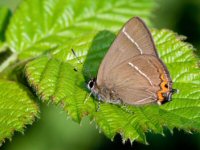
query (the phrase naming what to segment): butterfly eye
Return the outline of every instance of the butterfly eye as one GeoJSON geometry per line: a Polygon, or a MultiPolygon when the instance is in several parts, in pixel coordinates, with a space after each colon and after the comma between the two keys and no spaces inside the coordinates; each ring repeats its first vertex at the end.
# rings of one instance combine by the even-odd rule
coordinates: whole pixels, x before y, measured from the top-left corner
{"type": "Polygon", "coordinates": [[[88,85],[89,89],[92,89],[94,85],[94,81],[92,80],[90,81],[89,81],[88,85]]]}

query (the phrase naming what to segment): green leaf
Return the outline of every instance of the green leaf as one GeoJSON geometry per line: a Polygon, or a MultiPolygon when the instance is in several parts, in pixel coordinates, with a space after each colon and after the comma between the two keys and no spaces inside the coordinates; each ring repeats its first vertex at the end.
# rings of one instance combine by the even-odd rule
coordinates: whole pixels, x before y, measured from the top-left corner
{"type": "Polygon", "coordinates": [[[25,125],[32,124],[32,123],[37,115],[38,117],[38,111],[39,111],[38,107],[33,100],[35,99],[33,95],[29,92],[27,88],[20,84],[15,82],[3,80],[0,80],[0,96],[1,94],[0,103],[0,144],[5,141],[6,138],[11,140],[11,136],[13,135],[14,131],[18,131],[23,133],[25,126],[25,125]]]}
{"type": "Polygon", "coordinates": [[[18,53],[20,59],[23,59],[34,56],[38,56],[46,51],[53,51],[58,47],[64,44],[68,45],[72,41],[78,38],[86,37],[87,34],[98,31],[107,29],[111,31],[117,31],[121,25],[129,19],[134,16],[139,16],[143,18],[149,25],[149,17],[153,8],[154,8],[155,4],[153,0],[122,0],[124,1],[112,0],[109,1],[105,0],[97,1],[89,0],[85,1],[79,0],[35,0],[33,1],[29,0],[25,0],[20,6],[12,18],[8,29],[6,33],[6,38],[9,46],[12,51],[18,53]]]}
{"type": "Polygon", "coordinates": [[[65,62],[56,60],[61,56],[61,60],[64,60],[63,56],[58,54],[64,52],[61,50],[55,55],[51,56],[54,58],[39,58],[29,63],[26,67],[26,73],[29,83],[33,88],[42,100],[54,102],[56,99],[56,103],[65,104],[64,107],[75,120],[79,121],[86,114],[90,115],[91,119],[96,121],[99,127],[112,140],[116,133],[120,133],[124,140],[130,139],[132,141],[137,140],[142,142],[146,142],[145,132],[151,132],[163,134],[163,128],[166,127],[171,131],[175,128],[183,129],[188,132],[196,130],[196,131],[200,131],[200,79],[200,70],[197,64],[198,59],[193,53],[194,50],[192,46],[180,40],[184,38],[168,30],[152,30],[153,37],[155,41],[160,56],[167,66],[174,82],[173,87],[181,92],[173,95],[173,101],[161,106],[156,105],[136,106],[124,106],[105,103],[100,103],[100,110],[96,111],[98,102],[92,98],[88,98],[87,102],[84,101],[89,93],[84,87],[90,74],[95,75],[97,72],[99,65],[110,45],[114,37],[113,34],[107,31],[99,32],[92,41],[87,38],[83,38],[76,41],[76,45],[89,45],[81,50],[77,48],[77,54],[84,62],[83,66],[79,64],[78,67],[78,72],[74,72],[72,65],[76,66],[76,60],[74,60],[70,51],[65,51],[65,62]],[[90,47],[88,51],[86,47],[90,47]],[[80,71],[82,67],[83,72],[80,71]],[[68,98],[62,98],[66,96],[68,98]]]}
{"type": "MultiPolygon", "coordinates": [[[[118,29],[123,23],[135,14],[136,15],[140,14],[140,10],[143,10],[142,17],[148,21],[149,16],[155,2],[150,2],[146,0],[138,1],[140,0],[130,1],[128,0],[119,2],[115,0],[109,1],[104,0],[100,1],[91,1],[71,0],[67,1],[63,0],[37,0],[33,1],[29,0],[24,0],[11,19],[8,29],[6,32],[6,41],[13,54],[0,68],[3,71],[8,68],[3,74],[5,76],[12,76],[12,73],[16,74],[15,69],[22,66],[26,61],[22,61],[12,68],[7,66],[12,62],[16,60],[16,56],[18,56],[20,60],[25,59],[45,53],[49,51],[53,51],[53,54],[58,52],[57,47],[65,45],[67,46],[78,37],[81,39],[89,33],[91,41],[98,31],[104,29],[112,27],[113,31],[118,29]],[[113,25],[113,17],[116,21],[113,25]],[[88,22],[92,22],[89,25],[88,22]]],[[[61,96],[57,97],[63,91],[59,89],[60,93],[56,94],[56,100],[53,94],[47,89],[42,89],[38,88],[37,92],[43,100],[48,99],[52,99],[56,103],[62,104],[75,120],[79,121],[85,114],[92,114],[96,109],[94,104],[85,105],[85,108],[77,107],[76,105],[82,105],[83,101],[74,103],[74,101],[69,101],[65,99],[71,100],[78,99],[85,99],[87,95],[86,89],[84,94],[77,96],[67,93],[65,98],[61,96]],[[70,106],[75,104],[76,108],[70,106]],[[60,100],[62,97],[65,101],[60,100]],[[90,111],[86,110],[91,107],[90,111]]],[[[75,87],[72,92],[80,93],[78,92],[83,89],[75,87]]],[[[75,81],[69,84],[75,84],[75,81]]],[[[81,75],[82,80],[83,82],[83,77],[81,75]]]]}
{"type": "Polygon", "coordinates": [[[51,58],[45,57],[41,57],[31,62],[26,65],[26,74],[28,81],[32,87],[33,87],[36,92],[36,93],[41,100],[49,102],[50,101],[56,104],[60,104],[69,113],[73,119],[79,122],[80,122],[82,117],[88,114],[92,114],[95,110],[95,106],[94,103],[88,103],[84,104],[84,100],[87,98],[88,94],[85,88],[85,86],[84,79],[82,75],[74,71],[74,69],[70,64],[51,58]]]}

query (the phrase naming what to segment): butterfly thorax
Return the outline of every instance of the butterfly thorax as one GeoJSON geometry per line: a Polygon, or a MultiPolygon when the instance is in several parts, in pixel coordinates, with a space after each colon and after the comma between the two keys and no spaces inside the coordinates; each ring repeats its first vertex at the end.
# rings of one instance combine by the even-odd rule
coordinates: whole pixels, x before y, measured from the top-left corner
{"type": "Polygon", "coordinates": [[[101,101],[105,101],[105,102],[117,104],[122,103],[122,100],[121,99],[115,90],[111,88],[109,88],[105,86],[98,86],[96,80],[97,79],[93,79],[89,81],[88,86],[88,87],[91,91],[94,96],[97,97],[98,100],[101,101]]]}

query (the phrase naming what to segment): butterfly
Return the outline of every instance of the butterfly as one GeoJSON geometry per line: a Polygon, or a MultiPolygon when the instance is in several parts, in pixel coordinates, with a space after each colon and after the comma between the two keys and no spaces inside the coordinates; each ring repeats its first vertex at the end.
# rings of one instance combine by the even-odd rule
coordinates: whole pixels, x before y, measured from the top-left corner
{"type": "Polygon", "coordinates": [[[127,22],[122,28],[115,39],[104,58],[100,65],[98,72],[97,77],[90,80],[87,85],[93,95],[98,98],[98,100],[110,103],[117,104],[142,105],[156,102],[160,105],[166,102],[170,102],[172,98],[172,94],[176,92],[176,90],[172,88],[172,80],[169,72],[166,66],[163,62],[159,57],[151,34],[144,22],[138,17],[134,17],[127,22]]]}

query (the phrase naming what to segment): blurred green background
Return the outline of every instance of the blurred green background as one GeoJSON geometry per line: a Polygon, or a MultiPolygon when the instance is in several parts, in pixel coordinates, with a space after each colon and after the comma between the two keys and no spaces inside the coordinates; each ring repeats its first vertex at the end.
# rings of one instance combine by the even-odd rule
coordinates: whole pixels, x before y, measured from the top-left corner
{"type": "MultiPolygon", "coordinates": [[[[116,136],[113,142],[108,139],[101,133],[96,128],[94,123],[90,123],[88,118],[85,118],[81,123],[81,125],[70,120],[66,114],[59,108],[55,106],[43,104],[40,104],[41,108],[41,118],[34,122],[33,126],[27,126],[24,134],[16,133],[11,142],[7,140],[5,144],[0,148],[2,150],[90,150],[113,149],[117,150],[122,149],[142,149],[146,150],[155,149],[179,149],[183,147],[186,149],[196,150],[200,150],[200,134],[196,133],[190,134],[183,131],[179,131],[175,128],[173,135],[166,129],[165,136],[147,133],[147,140],[149,143],[149,145],[144,145],[140,143],[134,142],[131,146],[128,142],[122,145],[121,139],[119,135],[116,136]]],[[[154,16],[152,19],[155,28],[165,28],[173,30],[179,34],[187,36],[186,41],[192,43],[197,50],[199,54],[200,44],[200,0],[157,0],[158,6],[154,12],[154,16]]],[[[6,6],[10,8],[12,12],[14,12],[21,0],[0,0],[0,6],[6,6]]]]}

